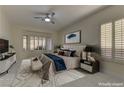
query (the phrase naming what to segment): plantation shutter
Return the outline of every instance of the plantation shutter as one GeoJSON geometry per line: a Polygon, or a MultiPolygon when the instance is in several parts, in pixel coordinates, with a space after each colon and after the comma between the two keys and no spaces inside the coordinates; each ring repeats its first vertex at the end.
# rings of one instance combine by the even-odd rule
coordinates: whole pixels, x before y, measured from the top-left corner
{"type": "Polygon", "coordinates": [[[103,56],[107,56],[105,57],[111,58],[112,56],[112,23],[107,23],[102,25],[101,26],[101,55],[103,56]]]}
{"type": "Polygon", "coordinates": [[[124,59],[124,19],[120,19],[120,20],[115,21],[115,58],[120,59],[124,59]]]}
{"type": "Polygon", "coordinates": [[[23,49],[26,50],[27,50],[27,48],[28,36],[24,35],[23,38],[23,49]]]}

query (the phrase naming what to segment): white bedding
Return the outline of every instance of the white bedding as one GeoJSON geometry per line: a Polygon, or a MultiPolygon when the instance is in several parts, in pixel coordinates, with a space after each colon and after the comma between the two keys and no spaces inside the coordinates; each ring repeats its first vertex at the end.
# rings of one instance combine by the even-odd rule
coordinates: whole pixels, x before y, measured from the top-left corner
{"type": "MultiPolygon", "coordinates": [[[[62,58],[63,59],[66,66],[67,70],[71,70],[79,67],[80,63],[80,57],[72,57],[62,56],[57,54],[53,54],[55,55],[62,58]]],[[[46,55],[42,55],[45,56],[47,59],[48,60],[52,62],[51,66],[50,67],[49,71],[50,75],[50,76],[54,76],[54,74],[59,73],[59,71],[57,72],[55,68],[54,62],[51,61],[53,61],[53,60],[46,56],[46,55]]]]}
{"type": "Polygon", "coordinates": [[[80,64],[79,65],[80,61],[80,57],[71,57],[63,56],[56,54],[54,55],[56,55],[62,58],[63,58],[64,61],[67,68],[67,70],[78,68],[80,64]]]}
{"type": "MultiPolygon", "coordinates": [[[[63,59],[66,66],[67,70],[78,68],[80,64],[79,65],[80,61],[80,57],[72,57],[62,56],[57,54],[53,54],[55,55],[62,58],[63,59]]],[[[53,74],[57,73],[55,69],[55,66],[53,61],[52,63],[53,60],[46,56],[47,55],[42,54],[42,56],[45,56],[47,60],[51,61],[52,62],[51,66],[50,67],[50,73],[52,74],[55,73],[53,74]]],[[[31,63],[31,59],[29,59],[30,61],[30,65],[31,63]]]]}

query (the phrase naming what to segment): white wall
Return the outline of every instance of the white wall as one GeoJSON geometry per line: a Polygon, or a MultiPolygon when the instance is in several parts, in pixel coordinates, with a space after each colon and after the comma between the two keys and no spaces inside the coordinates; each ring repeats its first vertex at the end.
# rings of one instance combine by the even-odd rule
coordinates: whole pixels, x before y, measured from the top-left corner
{"type": "Polygon", "coordinates": [[[1,5],[0,8],[0,38],[6,39],[10,41],[11,42],[10,29],[10,25],[8,21],[4,12],[3,11],[1,5]]]}
{"type": "MultiPolygon", "coordinates": [[[[60,39],[59,42],[62,42],[58,44],[63,44],[64,42],[64,35],[67,33],[79,30],[81,30],[82,33],[81,44],[91,44],[99,46],[100,44],[100,24],[105,23],[110,21],[119,19],[120,18],[124,18],[124,14],[123,9],[124,11],[124,6],[112,6],[110,7],[105,9],[99,12],[84,19],[83,19],[76,23],[68,27],[61,31],[59,31],[59,35],[60,39]]],[[[124,79],[124,65],[118,64],[119,63],[109,62],[101,62],[101,72],[102,72],[113,75],[114,76],[124,79]]]]}
{"type": "Polygon", "coordinates": [[[53,45],[56,45],[57,39],[56,40],[57,35],[56,32],[52,32],[51,30],[51,32],[49,31],[43,30],[45,29],[40,29],[28,28],[17,26],[13,26],[12,28],[11,35],[12,33],[13,46],[14,46],[17,53],[17,56],[19,60],[20,60],[32,57],[37,56],[46,51],[36,50],[32,51],[28,50],[24,51],[22,47],[23,43],[22,45],[23,42],[22,41],[22,36],[25,35],[31,36],[32,35],[36,35],[40,36],[51,37],[53,40],[53,45]]]}

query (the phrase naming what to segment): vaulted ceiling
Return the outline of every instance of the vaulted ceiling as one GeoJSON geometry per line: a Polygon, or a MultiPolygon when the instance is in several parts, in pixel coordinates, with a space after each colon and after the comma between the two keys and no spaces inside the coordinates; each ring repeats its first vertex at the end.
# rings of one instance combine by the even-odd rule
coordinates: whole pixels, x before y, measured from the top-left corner
{"type": "Polygon", "coordinates": [[[97,5],[7,5],[2,7],[4,8],[4,9],[11,23],[14,24],[22,26],[32,27],[40,29],[45,29],[49,31],[58,31],[67,26],[82,18],[86,18],[85,17],[90,15],[103,8],[107,6],[97,5]],[[38,13],[44,13],[49,12],[51,11],[55,12],[54,21],[55,19],[55,24],[45,23],[41,23],[40,21],[33,18],[35,15],[36,17],[38,13]]]}

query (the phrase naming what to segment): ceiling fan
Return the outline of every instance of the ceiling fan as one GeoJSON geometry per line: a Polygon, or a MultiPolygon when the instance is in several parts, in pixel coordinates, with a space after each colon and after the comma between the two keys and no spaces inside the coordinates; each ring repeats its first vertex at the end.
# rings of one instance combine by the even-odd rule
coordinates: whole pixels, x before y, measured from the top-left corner
{"type": "Polygon", "coordinates": [[[43,13],[38,16],[35,16],[34,19],[38,19],[42,22],[45,22],[55,24],[55,21],[53,20],[55,13],[53,12],[49,13],[43,13]]]}

